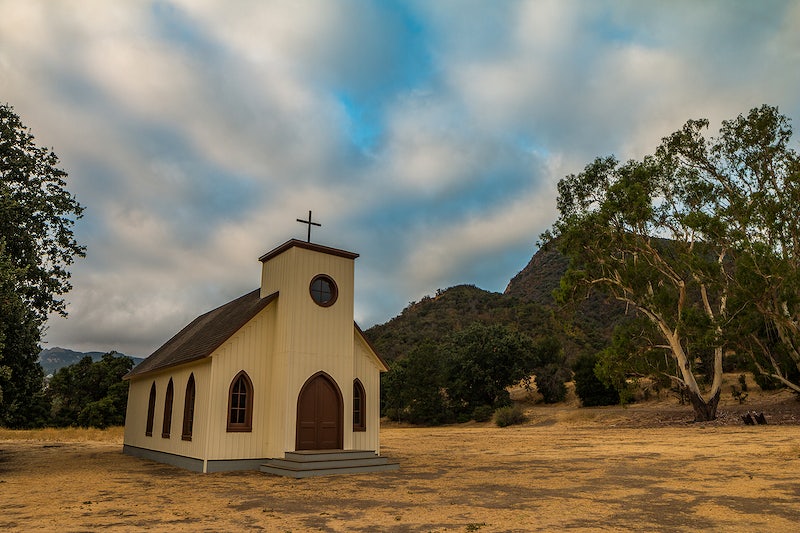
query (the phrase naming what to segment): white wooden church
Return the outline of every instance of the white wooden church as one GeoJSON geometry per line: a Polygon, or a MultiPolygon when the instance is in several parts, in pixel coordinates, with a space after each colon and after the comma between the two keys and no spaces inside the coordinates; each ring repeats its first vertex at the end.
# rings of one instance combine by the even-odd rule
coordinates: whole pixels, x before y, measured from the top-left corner
{"type": "Polygon", "coordinates": [[[338,473],[396,469],[397,465],[380,456],[379,426],[380,374],[388,369],[354,321],[354,261],[359,254],[292,239],[262,256],[261,287],[195,319],[125,376],[130,382],[123,453],[203,472],[255,469],[295,477],[338,473]]]}

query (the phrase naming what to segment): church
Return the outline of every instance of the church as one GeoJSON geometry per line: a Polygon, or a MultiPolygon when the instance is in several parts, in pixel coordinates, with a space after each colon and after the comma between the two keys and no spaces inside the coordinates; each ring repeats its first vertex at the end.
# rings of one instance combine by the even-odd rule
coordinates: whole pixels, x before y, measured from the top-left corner
{"type": "Polygon", "coordinates": [[[261,286],[257,289],[196,318],[124,377],[130,382],[123,453],[204,473],[251,469],[294,477],[397,469],[398,465],[381,456],[379,435],[380,373],[389,370],[354,321],[354,263],[359,254],[311,243],[309,215],[309,242],[291,239],[261,257],[261,286]]]}

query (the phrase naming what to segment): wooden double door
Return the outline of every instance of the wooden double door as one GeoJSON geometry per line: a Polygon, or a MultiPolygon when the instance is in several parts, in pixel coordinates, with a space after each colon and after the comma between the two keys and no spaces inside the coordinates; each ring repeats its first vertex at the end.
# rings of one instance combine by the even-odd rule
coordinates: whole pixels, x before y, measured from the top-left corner
{"type": "Polygon", "coordinates": [[[337,385],[327,374],[321,372],[308,379],[300,391],[297,407],[296,450],[312,450],[343,449],[343,402],[341,393],[337,385]]]}

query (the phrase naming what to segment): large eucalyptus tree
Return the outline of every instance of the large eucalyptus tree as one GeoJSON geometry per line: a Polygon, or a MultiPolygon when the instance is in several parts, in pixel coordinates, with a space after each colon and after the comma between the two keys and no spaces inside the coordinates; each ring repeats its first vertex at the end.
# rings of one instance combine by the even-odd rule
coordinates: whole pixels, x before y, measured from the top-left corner
{"type": "Polygon", "coordinates": [[[792,147],[792,128],[788,118],[780,114],[777,107],[764,105],[732,120],[723,122],[718,137],[707,140],[702,132],[709,127],[706,120],[689,121],[682,130],[665,139],[658,153],[678,178],[703,185],[707,190],[705,212],[709,214],[704,228],[709,238],[729,251],[735,263],[734,296],[743,310],[738,325],[739,349],[749,352],[762,372],[800,393],[800,227],[800,157],[792,147]]]}
{"type": "Polygon", "coordinates": [[[552,242],[571,258],[570,268],[562,283],[562,292],[577,295],[580,288],[601,290],[623,302],[652,325],[658,336],[652,347],[665,349],[675,362],[675,379],[692,401],[696,420],[714,419],[721,389],[722,363],[726,351],[734,349],[752,354],[760,369],[800,393],[800,386],[790,378],[800,372],[800,220],[796,214],[800,201],[800,158],[789,146],[792,134],[788,119],[771,106],[763,106],[722,124],[718,137],[705,137],[708,120],[689,120],[681,130],[665,138],[654,155],[622,164],[612,157],[596,159],[579,174],[567,176],[559,182],[558,219],[553,228],[542,236],[545,243],[552,242]]]}
{"type": "Polygon", "coordinates": [[[567,176],[559,182],[558,208],[561,215],[552,229],[542,237],[545,244],[553,242],[571,259],[570,267],[562,282],[562,292],[576,299],[589,290],[599,290],[628,305],[631,312],[646,318],[656,331],[652,347],[664,350],[673,358],[677,372],[672,377],[684,389],[694,408],[696,420],[714,420],[721,390],[722,363],[725,347],[721,333],[728,318],[727,293],[731,275],[726,250],[706,241],[702,233],[696,230],[697,216],[705,191],[701,184],[677,179],[658,157],[649,156],[640,161],[630,161],[621,165],[614,157],[596,159],[579,174],[567,176]],[[705,391],[699,382],[700,360],[712,358],[712,380],[705,391]]]}

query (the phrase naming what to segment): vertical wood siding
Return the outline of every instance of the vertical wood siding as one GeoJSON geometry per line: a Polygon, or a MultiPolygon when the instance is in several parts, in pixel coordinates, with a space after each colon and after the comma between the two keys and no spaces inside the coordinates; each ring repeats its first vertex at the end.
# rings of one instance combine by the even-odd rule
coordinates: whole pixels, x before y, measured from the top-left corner
{"type": "MultiPolygon", "coordinates": [[[[373,450],[380,454],[379,432],[380,418],[380,368],[375,356],[356,330],[354,337],[354,346],[355,354],[353,362],[353,376],[361,381],[366,394],[366,431],[360,432],[353,432],[353,448],[361,450],[373,450]]],[[[350,389],[351,400],[349,405],[352,417],[352,383],[350,389]]],[[[348,429],[352,430],[352,422],[348,429]]]]}
{"type": "Polygon", "coordinates": [[[202,459],[205,453],[205,435],[207,431],[208,395],[209,385],[210,361],[204,360],[193,364],[170,368],[164,372],[132,379],[130,383],[124,437],[124,444],[195,458],[202,459]],[[182,435],[186,387],[190,374],[194,374],[196,395],[195,399],[193,433],[191,442],[183,440],[182,435]],[[162,438],[161,433],[167,384],[172,378],[174,390],[172,420],[169,438],[162,438]],[[156,385],[156,401],[152,436],[145,436],[145,429],[150,389],[154,381],[156,385]]]}
{"type": "Polygon", "coordinates": [[[343,447],[348,450],[353,446],[352,423],[353,337],[353,305],[354,261],[350,259],[299,248],[292,248],[264,263],[262,271],[262,294],[271,294],[278,291],[275,348],[275,372],[273,380],[277,413],[275,419],[280,428],[275,434],[281,441],[269,450],[272,456],[282,456],[284,452],[295,450],[297,401],[300,390],[308,378],[320,371],[326,372],[336,383],[342,393],[344,418],[343,447]],[[325,274],[335,281],[338,291],[337,301],[331,307],[321,307],[312,300],[309,291],[310,282],[317,274],[325,274]]]}
{"type": "Polygon", "coordinates": [[[272,369],[275,308],[275,303],[269,305],[243,327],[211,355],[213,381],[211,385],[208,428],[208,459],[242,459],[267,457],[266,451],[269,447],[272,421],[269,412],[270,392],[272,369]],[[253,405],[252,432],[227,432],[228,408],[228,396],[231,383],[240,371],[245,371],[253,384],[253,405]]]}

